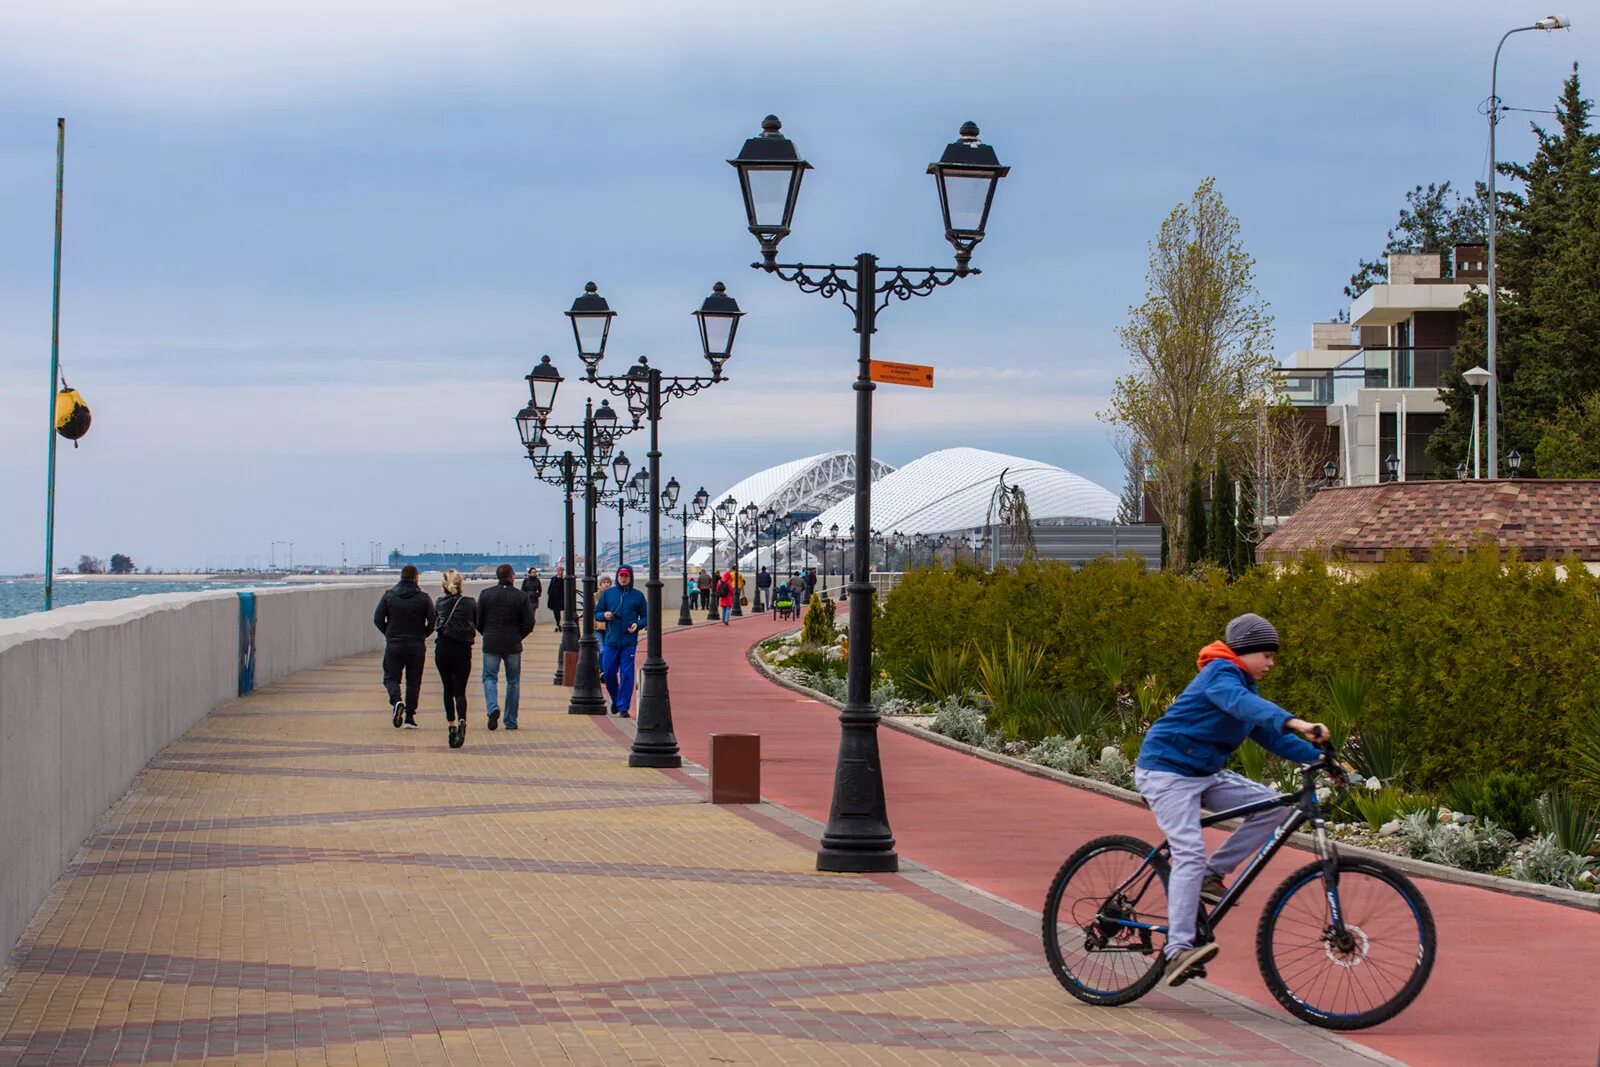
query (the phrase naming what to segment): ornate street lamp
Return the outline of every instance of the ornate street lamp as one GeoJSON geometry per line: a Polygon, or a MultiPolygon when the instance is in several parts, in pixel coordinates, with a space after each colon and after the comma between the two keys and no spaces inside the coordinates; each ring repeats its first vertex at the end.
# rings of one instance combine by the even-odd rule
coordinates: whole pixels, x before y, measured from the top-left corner
{"type": "Polygon", "coordinates": [[[768,115],[762,122],[762,133],[747,140],[737,158],[728,162],[737,169],[750,232],[759,240],[765,266],[769,269],[776,267],[776,251],[779,243],[789,233],[803,175],[812,166],[799,158],[793,143],[781,134],[781,122],[775,115],[768,115]]]}
{"type": "Polygon", "coordinates": [[[1338,465],[1335,460],[1329,459],[1324,464],[1322,470],[1325,482],[1330,487],[1335,484],[1338,474],[1338,465]]]}
{"type": "Polygon", "coordinates": [[[1507,455],[1507,465],[1511,479],[1515,479],[1519,474],[1522,461],[1522,457],[1518,451],[1514,449],[1507,455]]]}
{"type": "Polygon", "coordinates": [[[1467,464],[1464,460],[1459,462],[1455,470],[1459,480],[1465,480],[1470,472],[1467,464]]]}
{"type": "MultiPolygon", "coordinates": [[[[643,357],[623,375],[598,375],[614,313],[591,281],[569,311],[578,353],[586,368],[586,380],[624,398],[636,429],[647,418],[650,429],[648,469],[640,472],[638,503],[649,505],[649,575],[646,585],[649,614],[646,657],[637,710],[638,727],[629,756],[629,766],[677,767],[682,765],[671,718],[666,662],[663,655],[660,560],[660,519],[665,491],[655,492],[660,480],[659,424],[665,404],[671,399],[685,397],[724,380],[723,367],[731,355],[738,322],[744,314],[720,282],[694,313],[699,325],[703,356],[711,367],[711,376],[665,376],[643,357]]],[[[612,465],[619,489],[623,488],[628,468],[612,465]]],[[[680,621],[687,619],[686,599],[680,610],[680,621]]],[[[603,453],[602,463],[610,456],[609,449],[603,453]]]]}
{"type": "Polygon", "coordinates": [[[983,239],[998,180],[1009,173],[1009,167],[999,165],[993,148],[979,140],[979,127],[969,120],[960,127],[958,140],[948,145],[939,161],[928,165],[928,173],[935,175],[947,239],[955,249],[958,270],[967,270],[973,248],[983,239]]]}
{"type": "Polygon", "coordinates": [[[1398,481],[1399,459],[1394,453],[1390,453],[1384,460],[1385,467],[1388,473],[1388,481],[1398,481]]]}

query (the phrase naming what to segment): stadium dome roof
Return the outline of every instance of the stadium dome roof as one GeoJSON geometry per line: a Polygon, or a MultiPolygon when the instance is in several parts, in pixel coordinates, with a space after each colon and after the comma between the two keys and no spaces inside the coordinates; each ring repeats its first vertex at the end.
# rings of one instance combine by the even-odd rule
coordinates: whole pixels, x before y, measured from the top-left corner
{"type": "MultiPolygon", "coordinates": [[[[1000,520],[991,517],[991,501],[1003,471],[1007,485],[1022,486],[1033,522],[1060,525],[1110,523],[1115,519],[1119,497],[1103,487],[1065,469],[1044,462],[972,448],[960,447],[931,452],[880,478],[872,485],[872,527],[879,531],[929,535],[968,531],[1000,520]]],[[[836,523],[843,532],[854,524],[854,500],[844,499],[817,517],[825,529],[836,523]]]]}
{"type": "MultiPolygon", "coordinates": [[[[755,473],[708,499],[711,507],[731,495],[741,508],[752,501],[762,511],[770,507],[778,513],[796,512],[807,515],[820,513],[842,500],[850,500],[855,488],[855,458],[852,452],[836,451],[793,460],[755,473]]],[[[708,542],[712,535],[711,525],[703,521],[691,521],[686,535],[691,542],[708,542]]],[[[874,480],[880,480],[895,470],[893,466],[874,460],[874,480]]],[[[718,539],[724,538],[719,522],[718,539]]]]}

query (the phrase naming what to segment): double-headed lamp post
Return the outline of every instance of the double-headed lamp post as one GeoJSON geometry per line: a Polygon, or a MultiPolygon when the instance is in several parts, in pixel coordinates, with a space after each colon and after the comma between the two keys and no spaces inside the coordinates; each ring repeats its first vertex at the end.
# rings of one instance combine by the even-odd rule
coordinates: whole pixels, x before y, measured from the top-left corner
{"type": "Polygon", "coordinates": [[[1489,161],[1487,191],[1487,308],[1486,321],[1487,343],[1487,472],[1490,479],[1498,479],[1498,400],[1496,303],[1497,299],[1496,248],[1497,227],[1496,158],[1495,137],[1501,109],[1497,89],[1498,60],[1504,44],[1513,34],[1536,30],[1548,32],[1571,27],[1571,20],[1563,16],[1550,15],[1531,25],[1516,27],[1506,32],[1497,44],[1491,68],[1491,93],[1488,103],[1489,143],[1489,161]]]}
{"type": "MultiPolygon", "coordinates": [[[[703,356],[711,367],[711,376],[665,376],[643,357],[623,375],[605,376],[598,375],[615,313],[591,281],[566,313],[571,321],[578,355],[585,367],[585,380],[625,399],[636,428],[643,416],[650,426],[649,469],[649,552],[647,648],[637,712],[638,725],[629,758],[630,767],[680,767],[681,760],[672,723],[666,664],[662,651],[662,627],[660,559],[660,519],[661,511],[659,422],[667,400],[689,396],[725,380],[721,370],[731,355],[739,321],[744,314],[719,281],[693,315],[698,321],[703,356]]],[[[586,589],[593,604],[593,562],[586,567],[586,589]]],[[[592,607],[585,608],[585,632],[592,635],[592,607]]],[[[562,380],[552,367],[556,382],[562,380]]]]}
{"type": "MultiPolygon", "coordinates": [[[[678,625],[682,627],[693,626],[688,588],[689,574],[689,545],[687,527],[691,518],[703,512],[708,495],[702,486],[690,500],[684,503],[678,517],[680,522],[682,542],[682,569],[680,607],[678,625]]],[[[674,477],[663,491],[662,501],[668,511],[678,503],[680,488],[674,477]]]]}
{"type": "MultiPolygon", "coordinates": [[[[979,128],[971,121],[961,126],[959,136],[927,170],[935,177],[946,237],[955,249],[955,268],[883,267],[872,253],[859,253],[853,265],[778,263],[778,244],[789,234],[802,178],[810,166],[781,132],[781,122],[770,114],[762,123],[762,133],[746,141],[737,158],[728,162],[737,169],[749,230],[760,244],[762,260],[752,265],[829,299],[837,295],[854,315],[859,342],[856,392],[855,527],[870,530],[871,413],[873,392],[871,346],[877,314],[893,300],[923,296],[977,271],[969,266],[973,249],[983,239],[997,182],[1008,173],[991,148],[979,140],[979,128]]],[[[817,860],[820,871],[893,871],[899,867],[885,803],[877,737],[878,714],[870,702],[873,606],[867,543],[856,541],[850,591],[848,698],[840,714],[841,736],[830,815],[817,860]]]]}
{"type": "MultiPolygon", "coordinates": [[[[720,619],[720,611],[719,598],[716,594],[717,583],[720,579],[716,564],[716,530],[719,520],[725,533],[731,532],[729,524],[732,519],[736,504],[731,494],[706,512],[711,528],[712,595],[708,599],[707,619],[714,621],[720,619]]],[[[730,566],[729,571],[731,583],[733,570],[730,566]]]]}

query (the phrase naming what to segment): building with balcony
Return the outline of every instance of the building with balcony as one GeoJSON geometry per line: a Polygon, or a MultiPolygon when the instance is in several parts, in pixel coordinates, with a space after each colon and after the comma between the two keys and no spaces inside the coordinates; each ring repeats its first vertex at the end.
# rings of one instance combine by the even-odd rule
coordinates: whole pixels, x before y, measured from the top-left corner
{"type": "Polygon", "coordinates": [[[1300,416],[1321,426],[1320,446],[1337,465],[1341,485],[1376,484],[1389,478],[1388,457],[1395,457],[1397,480],[1435,478],[1455,473],[1439,471],[1424,449],[1446,414],[1437,392],[1449,374],[1464,318],[1461,308],[1470,290],[1486,282],[1486,256],[1482,246],[1457,246],[1453,251],[1454,277],[1443,277],[1440,253],[1390,255],[1388,283],[1372,286],[1352,303],[1348,322],[1313,323],[1311,348],[1294,352],[1278,370],[1282,387],[1300,416]]]}

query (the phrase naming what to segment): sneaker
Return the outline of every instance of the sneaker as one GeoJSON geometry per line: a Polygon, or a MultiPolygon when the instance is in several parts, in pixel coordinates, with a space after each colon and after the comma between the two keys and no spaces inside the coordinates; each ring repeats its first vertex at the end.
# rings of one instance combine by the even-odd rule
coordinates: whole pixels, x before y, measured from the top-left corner
{"type": "Polygon", "coordinates": [[[630,718],[630,713],[628,709],[617,709],[615,713],[617,717],[625,719],[630,718]]]}
{"type": "Polygon", "coordinates": [[[464,724],[451,723],[449,729],[448,746],[453,749],[460,748],[464,740],[464,731],[460,726],[464,724]]]}
{"type": "Polygon", "coordinates": [[[494,731],[498,728],[500,716],[500,711],[496,709],[488,713],[487,727],[490,731],[494,731]]]}
{"type": "Polygon", "coordinates": [[[1209,942],[1191,948],[1182,950],[1165,960],[1163,984],[1169,987],[1175,987],[1192,978],[1197,977],[1204,973],[1203,965],[1218,953],[1219,947],[1216,942],[1209,942]]]}
{"type": "Polygon", "coordinates": [[[401,728],[406,714],[404,701],[396,701],[393,706],[393,716],[392,723],[395,728],[401,728]]]}
{"type": "Polygon", "coordinates": [[[518,723],[514,722],[507,722],[505,725],[505,729],[509,731],[515,731],[519,729],[518,723]]]}
{"type": "Polygon", "coordinates": [[[1209,874],[1204,877],[1200,893],[1201,900],[1210,904],[1218,904],[1229,889],[1219,876],[1213,874],[1209,874]]]}
{"type": "Polygon", "coordinates": [[[413,714],[408,712],[404,715],[403,728],[413,730],[417,729],[418,727],[413,714]]]}

